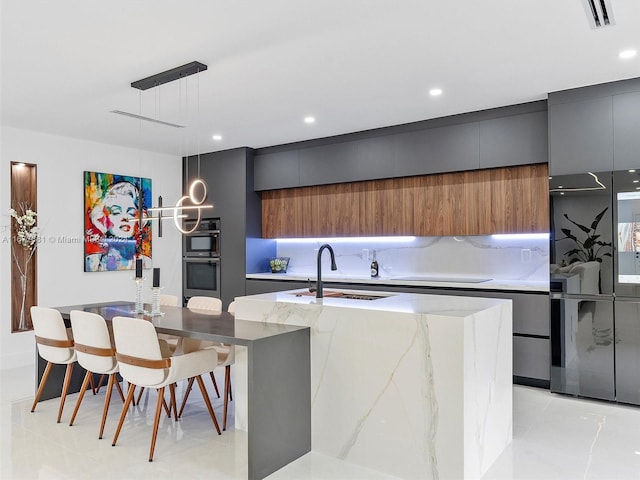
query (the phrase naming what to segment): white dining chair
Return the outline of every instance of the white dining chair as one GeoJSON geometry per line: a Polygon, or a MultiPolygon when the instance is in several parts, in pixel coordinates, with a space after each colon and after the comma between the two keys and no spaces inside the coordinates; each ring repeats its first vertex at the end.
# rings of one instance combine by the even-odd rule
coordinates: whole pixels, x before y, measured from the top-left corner
{"type": "MultiPolygon", "coordinates": [[[[191,378],[196,378],[216,431],[220,434],[220,429],[201,375],[210,371],[212,365],[216,365],[218,360],[216,349],[206,349],[167,358],[162,357],[159,343],[154,325],[146,319],[116,316],[112,319],[116,349],[116,357],[118,361],[121,376],[130,383],[137,386],[157,389],[158,394],[149,457],[149,462],[153,459],[160,417],[163,408],[165,387],[169,386],[172,407],[175,413],[175,382],[191,378]]],[[[127,395],[115,434],[112,445],[116,444],[135,391],[131,388],[127,395]]]]}
{"type": "MultiPolygon", "coordinates": [[[[161,341],[161,349],[164,356],[168,357],[180,351],[181,341],[181,337],[173,335],[158,333],[158,337],[161,341]]],[[[167,294],[159,294],[159,302],[161,306],[179,307],[179,300],[178,296],[167,294]]],[[[139,391],[136,401],[133,403],[140,403],[143,394],[145,390],[143,386],[139,391]]]]}
{"type": "MultiPolygon", "coordinates": [[[[167,334],[159,333],[158,338],[166,342],[166,347],[170,350],[168,350],[172,355],[176,352],[180,344],[181,337],[176,336],[167,334]]],[[[179,307],[179,299],[177,296],[168,294],[161,294],[159,297],[161,307],[162,306],[179,307]]]]}
{"type": "Polygon", "coordinates": [[[203,296],[194,296],[188,299],[187,308],[194,309],[198,309],[212,311],[222,312],[222,302],[219,298],[203,296]]]}
{"type": "MultiPolygon", "coordinates": [[[[187,308],[197,310],[202,310],[212,314],[218,314],[222,312],[222,302],[219,298],[204,296],[192,296],[187,302],[187,308]]],[[[182,341],[182,350],[186,352],[194,351],[198,349],[211,347],[219,344],[219,342],[212,342],[189,338],[184,338],[182,341]]],[[[220,394],[213,370],[210,375],[217,397],[220,398],[220,394]]],[[[183,409],[190,390],[190,387],[186,393],[182,403],[181,413],[183,409]]]]}
{"type": "Polygon", "coordinates": [[[36,407],[52,369],[55,364],[65,364],[66,368],[58,412],[57,422],[60,422],[69,386],[74,365],[76,361],[76,353],[73,347],[74,343],[71,332],[66,327],[60,312],[51,308],[36,306],[32,306],[30,310],[33,324],[38,353],[47,363],[30,412],[35,412],[36,407]]]}
{"type": "Polygon", "coordinates": [[[84,368],[86,372],[74,410],[69,423],[72,427],[93,374],[108,375],[108,382],[104,402],[102,418],[98,439],[102,439],[114,384],[123,402],[124,396],[117,378],[118,365],[108,328],[105,320],[101,315],[77,310],[69,312],[74,338],[74,345],[79,365],[84,368]]]}
{"type": "Polygon", "coordinates": [[[168,306],[177,307],[179,304],[179,300],[178,296],[167,294],[160,294],[159,297],[159,301],[161,306],[168,306]]]}
{"type": "MultiPolygon", "coordinates": [[[[183,341],[183,351],[186,352],[204,348],[214,348],[218,353],[218,367],[225,367],[224,395],[223,408],[223,430],[226,430],[228,406],[228,402],[232,401],[231,384],[231,373],[230,368],[235,362],[235,346],[218,342],[208,342],[185,338],[183,341]]],[[[207,304],[211,306],[211,310],[217,313],[221,313],[222,309],[222,302],[208,301],[199,299],[196,304],[201,306],[207,304]]],[[[190,379],[177,418],[181,417],[194,381],[190,379]]],[[[235,301],[232,301],[227,308],[229,313],[235,314],[235,301]]],[[[220,398],[213,370],[210,374],[218,397],[220,398]]],[[[211,297],[199,297],[207,299],[211,297]]]]}

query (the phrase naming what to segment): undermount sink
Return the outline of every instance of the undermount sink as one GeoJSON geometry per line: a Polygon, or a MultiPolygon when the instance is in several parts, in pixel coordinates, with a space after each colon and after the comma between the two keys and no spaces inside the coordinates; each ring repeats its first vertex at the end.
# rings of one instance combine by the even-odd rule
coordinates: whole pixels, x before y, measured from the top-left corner
{"type": "MultiPolygon", "coordinates": [[[[352,292],[348,292],[330,291],[326,290],[322,293],[324,297],[333,298],[339,298],[357,300],[375,300],[388,297],[388,295],[378,295],[364,294],[352,292]]],[[[291,294],[299,297],[302,296],[314,296],[317,294],[314,292],[303,291],[305,292],[297,292],[291,294]]]]}
{"type": "Polygon", "coordinates": [[[418,281],[435,282],[458,283],[481,283],[493,280],[491,278],[469,277],[448,277],[438,276],[416,275],[410,276],[396,277],[393,279],[398,280],[418,281]]]}

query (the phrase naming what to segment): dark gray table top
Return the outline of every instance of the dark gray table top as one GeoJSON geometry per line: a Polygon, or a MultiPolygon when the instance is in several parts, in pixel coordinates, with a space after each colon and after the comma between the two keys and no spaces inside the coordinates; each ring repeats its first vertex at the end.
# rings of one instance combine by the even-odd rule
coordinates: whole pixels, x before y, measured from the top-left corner
{"type": "MultiPolygon", "coordinates": [[[[72,310],[80,310],[99,314],[109,321],[116,316],[128,316],[148,319],[153,323],[157,331],[161,333],[248,346],[254,341],[309,328],[304,326],[283,325],[236,319],[232,314],[225,312],[218,314],[212,314],[205,310],[176,307],[162,306],[161,311],[166,315],[153,317],[134,313],[135,306],[134,302],[117,301],[89,304],[55,307],[62,315],[64,319],[68,321],[72,310]]],[[[145,305],[145,310],[150,310],[150,305],[145,305]]]]}

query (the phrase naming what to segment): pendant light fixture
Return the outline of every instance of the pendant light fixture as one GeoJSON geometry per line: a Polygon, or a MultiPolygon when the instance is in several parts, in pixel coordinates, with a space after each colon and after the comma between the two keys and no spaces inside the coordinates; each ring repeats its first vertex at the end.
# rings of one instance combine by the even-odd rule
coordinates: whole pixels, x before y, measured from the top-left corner
{"type": "MultiPolygon", "coordinates": [[[[197,154],[198,174],[189,187],[189,194],[181,197],[174,206],[162,206],[161,202],[157,207],[148,208],[149,213],[157,212],[158,216],[154,217],[160,221],[164,219],[173,218],[175,226],[181,233],[186,234],[194,232],[200,224],[202,210],[213,208],[213,205],[208,205],[204,203],[207,197],[207,184],[200,176],[199,126],[199,79],[198,77],[197,100],[197,126],[196,130],[197,142],[197,154]],[[184,210],[195,210],[196,218],[194,225],[189,229],[184,229],[179,218],[185,217],[184,210]],[[172,212],[172,215],[163,215],[163,212],[172,212]],[[185,205],[188,200],[190,204],[185,205]]],[[[131,83],[132,87],[142,91],[157,87],[166,83],[182,79],[201,72],[207,70],[207,65],[196,61],[131,83]]],[[[180,128],[185,126],[161,121],[145,116],[114,110],[113,112],[146,121],[150,121],[180,128]]],[[[188,150],[185,155],[188,170],[188,150]]]]}

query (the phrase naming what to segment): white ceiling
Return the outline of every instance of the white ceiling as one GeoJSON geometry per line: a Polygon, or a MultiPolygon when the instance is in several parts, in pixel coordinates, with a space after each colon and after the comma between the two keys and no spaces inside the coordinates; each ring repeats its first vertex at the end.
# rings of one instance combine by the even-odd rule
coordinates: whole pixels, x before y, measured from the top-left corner
{"type": "Polygon", "coordinates": [[[640,0],[611,0],[616,25],[597,30],[590,27],[582,0],[186,0],[1,0],[1,125],[179,155],[247,146],[256,148],[380,127],[547,98],[547,92],[640,76],[640,56],[624,61],[617,56],[624,48],[640,48],[640,0]],[[196,60],[209,66],[205,72],[140,93],[129,83],[196,60]],[[190,126],[186,129],[175,129],[108,113],[115,108],[190,126]],[[432,99],[427,92],[437,85],[445,93],[432,99]],[[305,115],[315,115],[317,122],[310,126],[301,121],[305,115]],[[211,140],[213,132],[223,135],[221,143],[211,140]]]}

